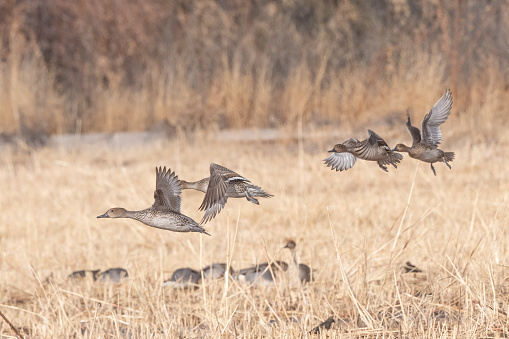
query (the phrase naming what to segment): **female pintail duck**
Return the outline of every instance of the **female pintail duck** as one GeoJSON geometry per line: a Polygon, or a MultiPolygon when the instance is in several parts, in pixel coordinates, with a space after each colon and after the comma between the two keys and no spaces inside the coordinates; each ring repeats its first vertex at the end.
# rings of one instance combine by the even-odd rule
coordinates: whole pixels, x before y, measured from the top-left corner
{"type": "Polygon", "coordinates": [[[311,271],[310,267],[305,264],[301,263],[298,262],[296,250],[296,245],[295,241],[291,240],[288,240],[284,248],[286,248],[290,249],[292,256],[293,262],[293,266],[298,269],[298,276],[300,281],[303,282],[310,282],[311,280],[311,271]]]}
{"type": "Polygon", "coordinates": [[[250,284],[263,284],[268,285],[273,283],[274,279],[278,272],[285,271],[288,269],[288,263],[281,261],[275,261],[270,264],[270,269],[269,267],[269,263],[265,262],[252,267],[242,269],[235,273],[234,278],[238,280],[243,281],[250,284]]]}
{"type": "Polygon", "coordinates": [[[440,129],[440,125],[446,121],[451,112],[453,100],[451,91],[448,89],[445,93],[425,116],[421,123],[421,132],[418,128],[411,125],[410,115],[408,113],[408,119],[406,125],[408,131],[412,138],[412,148],[402,144],[397,144],[393,151],[403,152],[407,152],[411,158],[423,161],[431,164],[431,168],[435,176],[437,175],[432,163],[443,161],[451,170],[451,166],[447,163],[454,160],[455,152],[445,152],[437,148],[442,140],[442,135],[440,129]]]}
{"type": "Polygon", "coordinates": [[[126,269],[122,268],[111,268],[99,274],[97,280],[104,282],[118,283],[124,279],[129,277],[128,271],[126,269]]]}
{"type": "Polygon", "coordinates": [[[218,214],[225,205],[228,198],[245,198],[252,203],[259,205],[258,201],[255,197],[269,198],[274,196],[263,191],[260,187],[249,184],[250,181],[237,173],[222,166],[212,163],[210,166],[210,177],[194,182],[189,182],[180,180],[182,189],[194,189],[205,193],[205,197],[199,209],[201,211],[206,210],[202,219],[201,224],[208,222],[218,214]]]}
{"type": "Polygon", "coordinates": [[[137,220],[149,226],[177,232],[197,232],[211,235],[191,218],[180,213],[181,203],[181,199],[180,195],[182,190],[178,177],[169,168],[167,172],[165,166],[163,170],[162,167],[156,168],[156,189],[154,192],[155,203],[150,207],[140,211],[129,211],[123,208],[112,208],[102,215],[96,218],[129,218],[137,220]]]}
{"type": "Polygon", "coordinates": [[[177,288],[183,288],[185,289],[191,287],[197,287],[197,286],[201,280],[201,273],[195,270],[188,267],[189,268],[182,268],[178,269],[173,272],[172,277],[164,282],[163,286],[171,286],[177,288]]]}
{"type": "Polygon", "coordinates": [[[354,166],[357,158],[370,161],[377,161],[380,168],[388,173],[386,165],[390,164],[397,168],[396,164],[400,162],[403,158],[399,153],[394,153],[384,140],[374,132],[372,130],[368,130],[370,137],[362,141],[352,138],[348,139],[344,143],[335,145],[329,152],[334,152],[328,158],[324,160],[327,167],[331,167],[332,170],[340,171],[347,170],[354,166]]]}

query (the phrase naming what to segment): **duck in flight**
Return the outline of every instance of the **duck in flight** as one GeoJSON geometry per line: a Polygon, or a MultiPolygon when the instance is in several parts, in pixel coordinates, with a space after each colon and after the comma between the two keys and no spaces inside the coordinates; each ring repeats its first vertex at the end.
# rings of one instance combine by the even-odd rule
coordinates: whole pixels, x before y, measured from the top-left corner
{"type": "Polygon", "coordinates": [[[437,147],[442,141],[442,134],[439,126],[446,121],[451,112],[453,102],[452,93],[449,89],[444,94],[424,117],[421,123],[421,131],[416,127],[412,126],[409,113],[406,125],[407,130],[412,138],[412,146],[410,147],[403,144],[397,144],[393,151],[407,152],[411,158],[423,161],[431,164],[431,169],[436,177],[436,172],[433,163],[438,162],[444,162],[451,170],[451,166],[447,162],[452,162],[455,156],[454,152],[444,152],[437,147]]]}
{"type": "Polygon", "coordinates": [[[156,170],[156,189],[154,192],[154,203],[151,207],[138,211],[130,211],[119,207],[111,208],[105,213],[96,218],[130,218],[141,222],[149,226],[176,232],[198,232],[210,235],[207,231],[191,218],[181,213],[181,196],[182,188],[178,177],[169,169],[158,167],[156,170]]]}
{"type": "Polygon", "coordinates": [[[357,160],[360,159],[371,161],[376,161],[381,169],[388,172],[386,165],[390,164],[397,168],[397,164],[403,159],[402,155],[394,152],[381,137],[371,130],[368,130],[370,137],[362,141],[360,141],[354,138],[350,138],[341,144],[336,144],[333,149],[328,152],[332,153],[329,157],[324,160],[325,164],[333,170],[340,171],[347,170],[354,166],[357,160]]]}
{"type": "Polygon", "coordinates": [[[205,211],[201,224],[208,222],[216,216],[226,204],[228,198],[245,198],[251,203],[259,205],[259,201],[255,197],[269,198],[273,196],[257,186],[250,184],[250,181],[237,173],[220,165],[212,163],[210,166],[210,177],[205,178],[194,182],[180,181],[182,189],[194,189],[205,193],[205,197],[199,209],[201,211],[205,211]]]}

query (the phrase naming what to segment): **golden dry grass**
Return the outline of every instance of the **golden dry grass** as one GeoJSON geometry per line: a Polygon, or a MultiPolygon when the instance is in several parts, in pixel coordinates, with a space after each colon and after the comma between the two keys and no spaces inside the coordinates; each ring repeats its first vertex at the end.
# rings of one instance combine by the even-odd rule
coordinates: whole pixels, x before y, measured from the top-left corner
{"type": "MultiPolygon", "coordinates": [[[[507,290],[509,238],[507,232],[509,178],[506,171],[509,137],[492,122],[480,122],[474,131],[472,119],[494,108],[486,105],[460,113],[456,109],[443,127],[444,137],[443,149],[457,152],[451,171],[444,164],[436,164],[437,176],[433,176],[429,166],[406,157],[397,170],[381,171],[375,163],[359,161],[354,168],[340,174],[325,167],[321,161],[334,143],[352,136],[363,139],[366,130],[340,130],[341,138],[291,139],[270,143],[232,143],[213,141],[205,134],[127,150],[81,148],[70,151],[45,148],[26,153],[3,150],[0,169],[1,212],[0,235],[0,310],[19,328],[35,338],[126,338],[130,332],[133,338],[216,337],[309,337],[308,331],[330,316],[340,317],[349,322],[328,332],[331,337],[440,338],[493,337],[507,332],[508,294],[507,290]],[[211,161],[232,168],[276,196],[256,206],[240,199],[230,199],[225,210],[205,226],[213,237],[165,232],[130,220],[102,220],[95,217],[114,205],[138,210],[152,204],[155,165],[168,165],[183,179],[196,180],[207,175],[211,161]],[[296,238],[301,260],[314,268],[315,282],[301,287],[283,276],[277,287],[248,287],[233,280],[208,282],[196,289],[184,291],[161,287],[177,267],[198,267],[229,260],[236,270],[272,258],[290,261],[289,254],[281,250],[285,238],[296,238]],[[128,268],[130,280],[116,285],[89,282],[71,283],[65,279],[73,270],[118,267],[128,268]],[[400,266],[407,261],[417,264],[426,274],[402,274],[400,266]]],[[[372,123],[390,145],[408,140],[402,114],[395,125],[372,123]]],[[[184,191],[182,212],[199,221],[202,215],[197,209],[204,195],[194,191],[184,191]]],[[[14,335],[3,321],[0,330],[4,336],[14,335]]],[[[425,112],[430,99],[417,112],[425,112]]]]}
{"type": "MultiPolygon", "coordinates": [[[[188,337],[308,337],[308,331],[331,315],[347,322],[328,333],[333,337],[495,337],[507,332],[507,210],[509,137],[501,128],[507,124],[506,104],[509,100],[506,43],[509,21],[507,3],[464,1],[412,4],[404,2],[321,2],[311,6],[305,1],[232,3],[135,1],[123,4],[102,0],[74,2],[56,0],[0,3],[0,132],[29,138],[47,133],[144,130],[165,119],[182,131],[196,130],[192,136],[132,149],[90,148],[67,149],[0,148],[0,270],[0,309],[17,327],[33,338],[188,337]],[[212,237],[165,232],[128,220],[100,220],[95,217],[114,205],[138,210],[152,204],[155,166],[168,165],[183,179],[194,180],[207,176],[211,161],[232,168],[276,196],[257,206],[232,198],[223,212],[206,226],[212,237]],[[384,174],[376,164],[361,161],[344,174],[330,171],[322,162],[331,146],[350,137],[364,138],[369,127],[384,137],[391,146],[410,139],[404,128],[404,111],[409,108],[416,123],[449,86],[454,90],[453,113],[444,126],[444,150],[457,152],[452,171],[438,163],[435,178],[428,166],[406,158],[399,168],[384,174]],[[248,287],[231,280],[207,282],[196,290],[181,291],[161,287],[176,268],[228,261],[237,269],[270,259],[291,260],[281,248],[287,237],[296,238],[301,259],[314,269],[315,282],[301,287],[283,276],[275,288],[248,287]],[[222,142],[213,139],[214,133],[222,127],[275,127],[291,137],[273,142],[222,142]],[[131,278],[124,284],[70,283],[66,276],[74,270],[118,267],[128,268],[131,278]],[[401,274],[401,267],[408,260],[426,271],[422,274],[401,274]],[[339,138],[326,137],[306,138],[308,132],[335,132],[339,138]]],[[[202,215],[198,210],[203,194],[184,191],[182,212],[199,221],[202,215]]],[[[0,320],[0,333],[6,337],[14,333],[0,320]]]]}

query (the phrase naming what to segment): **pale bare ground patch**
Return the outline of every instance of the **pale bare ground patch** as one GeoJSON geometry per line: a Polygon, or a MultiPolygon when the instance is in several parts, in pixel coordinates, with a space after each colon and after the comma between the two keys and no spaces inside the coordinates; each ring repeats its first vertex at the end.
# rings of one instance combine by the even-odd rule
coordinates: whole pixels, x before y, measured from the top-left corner
{"type": "MultiPolygon", "coordinates": [[[[0,176],[2,212],[0,216],[0,309],[26,336],[37,338],[102,338],[245,337],[313,337],[307,332],[330,316],[340,318],[327,333],[332,337],[385,337],[390,338],[493,337],[507,332],[508,291],[507,195],[509,184],[506,159],[508,136],[486,125],[474,132],[465,127],[468,123],[453,115],[445,125],[442,149],[457,152],[451,171],[444,164],[436,164],[436,178],[427,165],[406,157],[397,169],[389,168],[389,173],[382,172],[375,163],[360,161],[348,172],[333,172],[322,163],[332,145],[350,137],[365,138],[366,131],[349,132],[338,140],[327,138],[263,142],[213,142],[206,134],[196,133],[193,138],[180,137],[171,141],[130,149],[34,149],[30,154],[4,150],[1,157],[0,176]],[[112,206],[139,209],[152,205],[156,166],[168,166],[184,180],[197,180],[207,176],[211,161],[233,169],[275,196],[255,206],[242,199],[230,199],[222,212],[205,226],[213,237],[166,232],[132,221],[95,219],[112,206]],[[194,290],[175,290],[161,286],[176,268],[230,261],[235,270],[270,259],[292,260],[282,247],[286,238],[297,239],[300,260],[313,268],[314,282],[299,286],[286,276],[280,277],[277,287],[248,287],[232,279],[206,282],[194,290]],[[131,278],[122,284],[67,281],[67,275],[77,269],[105,269],[118,266],[128,269],[131,278]],[[424,273],[402,273],[401,265],[408,261],[418,266],[424,273]]],[[[199,221],[202,215],[198,209],[204,194],[194,191],[183,191],[182,212],[199,221]]],[[[377,127],[390,146],[408,140],[402,115],[400,125],[377,127]]],[[[1,334],[12,337],[12,330],[2,322],[1,334]]]]}

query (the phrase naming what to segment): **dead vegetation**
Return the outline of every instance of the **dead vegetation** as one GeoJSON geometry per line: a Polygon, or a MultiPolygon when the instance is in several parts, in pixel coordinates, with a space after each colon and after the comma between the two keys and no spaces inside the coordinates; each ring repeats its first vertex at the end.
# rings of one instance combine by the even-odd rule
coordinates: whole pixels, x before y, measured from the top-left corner
{"type": "MultiPolygon", "coordinates": [[[[0,310],[19,331],[32,338],[319,337],[309,332],[327,319],[334,319],[320,329],[320,337],[364,338],[492,338],[508,336],[508,190],[507,159],[509,136],[502,128],[507,125],[507,30],[509,11],[505,2],[451,1],[424,2],[384,1],[322,1],[310,7],[306,1],[202,2],[174,1],[8,1],[0,2],[0,122],[2,139],[24,140],[23,147],[0,149],[0,310]],[[212,237],[164,232],[129,221],[99,223],[95,217],[112,205],[135,209],[152,203],[154,166],[169,166],[185,181],[206,177],[210,162],[220,163],[252,179],[276,196],[258,206],[234,198],[207,227],[212,237]],[[351,137],[364,138],[369,127],[384,137],[390,146],[410,139],[403,126],[407,107],[417,121],[450,86],[455,100],[451,116],[443,126],[443,148],[457,153],[451,169],[437,165],[435,178],[427,166],[406,157],[398,167],[385,173],[374,164],[362,162],[344,173],[332,172],[321,162],[330,147],[351,137]],[[214,262],[229,262],[236,269],[271,260],[291,260],[281,248],[288,237],[298,240],[301,261],[312,267],[314,282],[299,286],[283,275],[276,287],[249,287],[230,279],[204,283],[198,289],[182,290],[163,288],[163,283],[178,267],[203,267],[214,262]],[[183,132],[170,141],[117,146],[41,148],[47,135],[64,132],[121,131],[146,130],[164,119],[183,132]],[[231,142],[211,137],[218,128],[277,127],[286,138],[265,141],[231,142]],[[66,279],[74,270],[126,267],[130,278],[121,284],[107,284],[87,279],[76,284],[66,279]],[[324,132],[338,132],[338,139],[324,132]],[[408,261],[421,271],[409,269],[408,261]]],[[[184,191],[182,212],[199,221],[202,193],[184,191]]],[[[2,320],[0,334],[13,337],[14,333],[2,320]]]]}
{"type": "MultiPolygon", "coordinates": [[[[0,59],[0,132],[24,134],[146,130],[163,120],[186,130],[200,128],[279,127],[313,124],[319,126],[335,124],[353,126],[374,116],[382,117],[427,103],[445,88],[453,88],[458,113],[498,96],[507,97],[508,75],[508,10],[506,1],[450,1],[416,2],[394,1],[322,1],[311,4],[307,1],[198,1],[89,1],[42,0],[19,2],[11,0],[2,2],[0,9],[1,52],[0,59]]],[[[490,116],[495,120],[506,116],[490,116]]]]}
{"type": "MultiPolygon", "coordinates": [[[[116,152],[113,148],[64,150],[41,148],[28,154],[3,152],[0,174],[2,217],[0,244],[0,309],[18,329],[33,338],[104,337],[219,337],[312,337],[309,331],[331,316],[335,319],[327,335],[337,337],[439,338],[502,337],[507,333],[508,294],[507,289],[507,194],[509,182],[506,172],[507,135],[480,124],[475,132],[455,123],[459,116],[455,110],[444,127],[444,145],[458,154],[450,169],[438,165],[436,178],[427,167],[406,157],[399,167],[386,173],[366,161],[343,173],[331,171],[320,161],[335,140],[326,138],[304,139],[299,142],[219,142],[202,136],[116,152]],[[228,202],[226,209],[206,226],[213,237],[165,232],[128,221],[99,222],[95,217],[108,206],[120,205],[135,209],[152,203],[154,166],[169,165],[182,179],[195,180],[205,176],[211,161],[228,166],[253,179],[276,196],[255,206],[237,198],[228,202]],[[287,237],[297,239],[301,260],[313,269],[314,282],[300,286],[282,274],[276,287],[249,287],[231,279],[205,282],[195,289],[185,290],[163,288],[163,282],[179,267],[203,267],[214,262],[230,262],[235,270],[269,260],[292,260],[282,248],[287,237]],[[118,266],[129,269],[129,280],[120,284],[106,284],[89,279],[79,283],[67,281],[67,275],[78,269],[103,269],[118,266]],[[421,272],[409,270],[407,261],[418,267],[421,272]]],[[[199,221],[202,193],[184,191],[182,211],[199,221]]],[[[377,130],[391,146],[407,135],[402,121],[399,129],[381,124],[377,130]]],[[[13,334],[5,323],[1,330],[4,335],[13,334]]]]}

